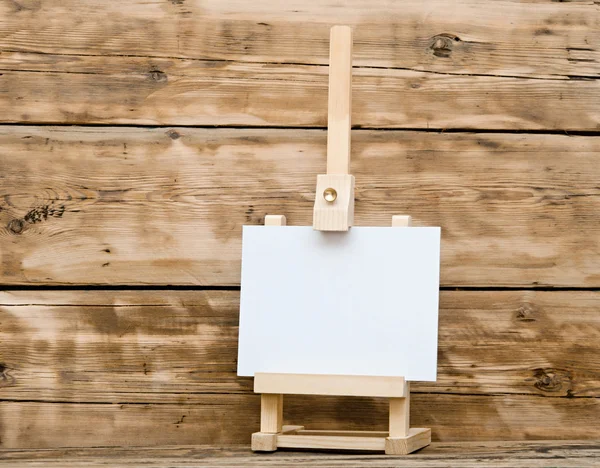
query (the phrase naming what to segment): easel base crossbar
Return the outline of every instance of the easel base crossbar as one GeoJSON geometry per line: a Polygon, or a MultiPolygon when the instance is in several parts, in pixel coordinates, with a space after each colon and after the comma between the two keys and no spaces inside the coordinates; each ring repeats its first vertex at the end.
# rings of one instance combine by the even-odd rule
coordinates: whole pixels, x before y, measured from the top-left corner
{"type": "Polygon", "coordinates": [[[280,448],[349,450],[372,451],[382,451],[390,455],[406,455],[431,444],[431,430],[427,428],[411,428],[406,437],[389,437],[389,432],[375,431],[339,431],[317,430],[305,430],[303,426],[283,426],[282,431],[276,434],[271,433],[257,432],[252,435],[252,451],[272,452],[280,448]]]}

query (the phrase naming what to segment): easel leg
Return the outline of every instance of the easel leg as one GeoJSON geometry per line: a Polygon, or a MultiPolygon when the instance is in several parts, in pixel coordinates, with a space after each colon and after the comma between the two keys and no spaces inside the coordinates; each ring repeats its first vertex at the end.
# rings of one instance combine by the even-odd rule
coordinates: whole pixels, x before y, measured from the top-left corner
{"type": "MultiPolygon", "coordinates": [[[[408,454],[430,444],[431,440],[431,430],[426,428],[410,428],[410,390],[409,383],[406,381],[405,398],[390,398],[389,407],[389,436],[386,440],[385,445],[385,453],[399,455],[408,454]]],[[[410,216],[392,216],[392,227],[409,227],[413,224],[410,216]]]]}
{"type": "Polygon", "coordinates": [[[251,447],[253,451],[273,451],[277,450],[277,434],[282,432],[283,414],[283,395],[279,394],[261,394],[261,411],[260,432],[252,434],[251,447]]]}
{"type": "Polygon", "coordinates": [[[406,398],[390,398],[389,407],[389,437],[386,438],[385,445],[385,453],[393,455],[403,455],[411,453],[430,444],[431,440],[431,430],[424,428],[410,428],[410,388],[408,383],[406,383],[406,398]]]}
{"type": "Polygon", "coordinates": [[[410,425],[410,401],[409,384],[406,382],[406,392],[407,396],[404,398],[390,398],[389,405],[389,437],[395,438],[408,436],[410,425]]]}
{"type": "MultiPolygon", "coordinates": [[[[283,412],[283,395],[279,394],[269,394],[263,393],[261,396],[261,411],[260,432],[252,434],[251,447],[253,451],[277,451],[277,434],[282,432],[283,412]]],[[[265,218],[265,226],[286,226],[286,218],[282,215],[267,215],[265,218]]]]}
{"type": "Polygon", "coordinates": [[[283,413],[283,395],[275,394],[261,394],[261,432],[266,433],[278,433],[282,431],[283,413]]]}

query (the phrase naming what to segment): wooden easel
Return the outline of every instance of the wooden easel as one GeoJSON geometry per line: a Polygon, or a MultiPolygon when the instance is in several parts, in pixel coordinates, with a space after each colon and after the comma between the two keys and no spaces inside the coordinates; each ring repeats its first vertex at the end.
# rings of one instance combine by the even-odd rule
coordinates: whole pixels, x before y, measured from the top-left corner
{"type": "MultiPolygon", "coordinates": [[[[252,451],[274,451],[278,448],[327,449],[383,451],[387,454],[408,454],[431,443],[431,430],[427,428],[410,428],[409,419],[410,384],[402,377],[381,377],[337,375],[315,375],[271,373],[255,373],[254,391],[261,394],[261,421],[260,432],[252,434],[252,451]],[[307,430],[302,426],[283,426],[283,398],[285,394],[383,397],[389,398],[389,430],[384,432],[370,431],[341,431],[307,430]]],[[[328,135],[327,150],[327,175],[317,175],[317,186],[313,217],[313,229],[323,231],[346,231],[353,225],[354,205],[354,176],[349,175],[351,115],[352,30],[345,26],[335,26],[331,29],[330,50],[328,135]]],[[[286,224],[285,216],[270,215],[265,218],[265,226],[281,226],[286,224]]],[[[392,216],[392,227],[409,227],[411,221],[410,216],[392,216]]]]}

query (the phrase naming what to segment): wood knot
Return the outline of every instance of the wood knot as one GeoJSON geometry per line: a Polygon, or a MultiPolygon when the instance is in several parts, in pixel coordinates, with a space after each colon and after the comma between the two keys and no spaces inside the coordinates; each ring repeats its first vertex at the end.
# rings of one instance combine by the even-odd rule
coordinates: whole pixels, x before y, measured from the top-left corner
{"type": "Polygon", "coordinates": [[[247,223],[252,224],[260,224],[264,223],[264,216],[257,215],[255,212],[255,209],[253,205],[249,205],[247,210],[245,212],[245,218],[247,223]]]}
{"type": "Polygon", "coordinates": [[[439,57],[446,58],[450,57],[455,43],[460,41],[459,37],[455,35],[443,33],[435,36],[431,38],[429,47],[433,52],[434,56],[439,57]]]}
{"type": "Polygon", "coordinates": [[[148,73],[148,77],[153,81],[158,82],[164,82],[168,81],[168,77],[167,77],[166,73],[163,72],[159,70],[152,70],[148,73]]]}
{"type": "Polygon", "coordinates": [[[9,231],[15,234],[19,234],[23,231],[24,227],[24,222],[20,219],[14,219],[9,222],[7,227],[9,231]]]}
{"type": "Polygon", "coordinates": [[[516,315],[517,320],[524,322],[534,322],[537,320],[533,316],[535,309],[529,304],[523,304],[518,308],[516,315]]]}
{"type": "Polygon", "coordinates": [[[174,130],[170,130],[168,131],[167,132],[167,136],[173,140],[175,140],[179,139],[181,135],[176,131],[174,130]]]}
{"type": "Polygon", "coordinates": [[[534,377],[537,381],[533,385],[538,389],[545,392],[557,392],[561,390],[563,386],[563,378],[569,379],[568,373],[554,369],[544,369],[540,368],[538,369],[534,369],[534,377]]]}
{"type": "Polygon", "coordinates": [[[15,381],[14,377],[7,372],[11,369],[4,363],[0,363],[0,387],[3,387],[10,386],[14,385],[15,381]]]}

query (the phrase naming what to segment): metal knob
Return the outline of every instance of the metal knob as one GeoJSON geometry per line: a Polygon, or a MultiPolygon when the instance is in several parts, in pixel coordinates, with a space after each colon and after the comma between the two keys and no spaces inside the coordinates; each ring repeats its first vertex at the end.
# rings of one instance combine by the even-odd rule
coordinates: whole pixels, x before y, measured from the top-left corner
{"type": "Polygon", "coordinates": [[[337,197],[337,191],[333,188],[328,188],[324,190],[323,195],[325,200],[329,203],[331,203],[335,201],[337,197]]]}

